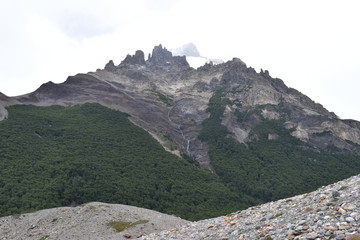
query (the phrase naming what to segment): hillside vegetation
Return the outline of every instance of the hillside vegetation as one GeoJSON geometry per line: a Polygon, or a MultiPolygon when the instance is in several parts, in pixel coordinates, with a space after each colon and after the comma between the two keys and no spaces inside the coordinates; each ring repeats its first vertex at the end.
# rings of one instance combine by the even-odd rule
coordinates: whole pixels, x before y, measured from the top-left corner
{"type": "MultiPolygon", "coordinates": [[[[239,123],[253,114],[259,123],[254,126],[250,132],[250,136],[253,140],[245,144],[238,143],[225,126],[221,123],[226,104],[234,104],[224,97],[225,90],[221,89],[216,92],[210,101],[208,111],[212,115],[203,122],[203,129],[199,137],[210,145],[209,153],[214,169],[224,183],[241,196],[247,195],[264,202],[271,201],[311,191],[317,188],[360,173],[360,160],[359,156],[348,154],[342,154],[330,151],[321,150],[299,140],[291,135],[291,129],[286,129],[284,125],[286,114],[284,109],[279,109],[285,114],[279,120],[271,120],[263,118],[259,111],[263,106],[259,106],[251,111],[242,112],[238,110],[237,115],[239,123]],[[269,141],[269,134],[274,134],[278,137],[269,141]]],[[[273,107],[281,108],[281,105],[273,107]]]]}
{"type": "Polygon", "coordinates": [[[157,210],[165,213],[174,214],[186,219],[194,220],[225,214],[231,211],[246,207],[249,203],[230,190],[208,171],[195,166],[187,161],[165,151],[147,132],[131,123],[125,114],[99,105],[90,103],[71,107],[54,106],[46,107],[19,105],[8,107],[9,118],[0,123],[0,216],[2,216],[60,206],[77,205],[92,201],[127,204],[157,210]]]}
{"type": "Polygon", "coordinates": [[[211,163],[217,174],[215,175],[195,164],[192,158],[180,158],[169,153],[144,130],[132,124],[128,119],[128,115],[93,103],[68,107],[57,106],[41,107],[25,105],[15,105],[8,108],[9,118],[0,122],[0,216],[4,216],[19,213],[60,206],[74,206],[92,201],[127,204],[152,209],[191,220],[197,220],[222,215],[257,204],[311,191],[319,187],[360,173],[360,158],[353,155],[318,149],[291,136],[291,129],[284,128],[286,112],[281,105],[275,107],[285,114],[278,120],[266,119],[260,115],[261,106],[245,113],[240,107],[236,113],[239,123],[252,116],[258,119],[250,134],[252,141],[245,144],[237,142],[227,128],[221,123],[226,105],[232,103],[225,97],[224,90],[218,90],[210,100],[208,110],[210,117],[203,122],[203,129],[199,137],[203,141],[208,143],[211,163]],[[273,134],[278,137],[269,140],[268,135],[273,134]]]}

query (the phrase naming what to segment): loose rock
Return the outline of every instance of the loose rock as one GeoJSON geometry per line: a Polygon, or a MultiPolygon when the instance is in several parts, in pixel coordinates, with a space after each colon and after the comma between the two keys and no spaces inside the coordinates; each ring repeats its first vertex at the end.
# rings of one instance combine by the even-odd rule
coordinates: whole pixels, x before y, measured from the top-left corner
{"type": "Polygon", "coordinates": [[[211,240],[226,239],[232,240],[245,239],[272,239],[283,240],[287,239],[298,240],[328,240],[326,239],[350,240],[349,235],[355,236],[360,235],[359,209],[355,206],[360,206],[360,175],[358,175],[340,182],[321,188],[316,191],[306,194],[297,196],[290,198],[268,203],[230,214],[227,216],[204,220],[192,223],[179,229],[157,233],[142,237],[143,240],[188,239],[196,240],[205,239],[211,240]]]}

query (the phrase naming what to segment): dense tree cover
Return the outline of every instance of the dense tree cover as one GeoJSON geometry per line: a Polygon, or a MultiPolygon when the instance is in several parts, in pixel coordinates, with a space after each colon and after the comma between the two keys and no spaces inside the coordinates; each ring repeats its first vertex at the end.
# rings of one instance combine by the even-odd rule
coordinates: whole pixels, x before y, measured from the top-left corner
{"type": "Polygon", "coordinates": [[[254,140],[245,145],[236,141],[226,127],[221,124],[221,118],[229,100],[223,97],[223,90],[218,90],[210,100],[208,111],[212,114],[203,123],[203,130],[199,137],[209,144],[209,153],[214,169],[221,179],[234,191],[242,196],[247,195],[261,201],[270,201],[314,190],[318,187],[334,182],[359,173],[360,169],[360,160],[359,156],[331,153],[316,149],[302,142],[290,134],[290,130],[284,128],[284,119],[274,120],[263,119],[258,108],[251,111],[237,112],[239,123],[254,113],[260,121],[251,131],[250,135],[254,140]],[[269,134],[273,134],[277,138],[269,140],[269,134]]]}
{"type": "Polygon", "coordinates": [[[19,105],[8,107],[9,118],[0,122],[0,216],[62,206],[76,205],[91,201],[128,204],[153,209],[192,220],[216,216],[246,207],[248,203],[241,200],[239,196],[228,188],[209,172],[167,152],[144,130],[130,123],[126,114],[95,104],[86,104],[70,107],[53,106],[41,107],[19,105]]]}
{"type": "Polygon", "coordinates": [[[53,106],[49,107],[40,107],[20,105],[8,107],[9,118],[0,122],[0,216],[32,211],[52,207],[76,205],[91,201],[127,204],[156,210],[194,220],[221,215],[256,204],[310,191],[316,188],[359,173],[360,169],[360,161],[358,156],[326,152],[313,148],[290,135],[290,130],[283,127],[284,120],[267,120],[262,117],[259,109],[236,113],[240,122],[250,119],[251,115],[255,114],[259,122],[250,133],[254,140],[245,145],[237,142],[221,121],[225,107],[230,101],[223,97],[223,90],[218,90],[211,99],[208,108],[210,117],[203,122],[203,130],[198,138],[208,143],[210,159],[218,177],[201,168],[187,157],[179,158],[167,152],[146,132],[129,121],[126,114],[95,104],[87,104],[70,107],[53,106]],[[269,133],[279,137],[272,139],[268,139],[269,133]]]}

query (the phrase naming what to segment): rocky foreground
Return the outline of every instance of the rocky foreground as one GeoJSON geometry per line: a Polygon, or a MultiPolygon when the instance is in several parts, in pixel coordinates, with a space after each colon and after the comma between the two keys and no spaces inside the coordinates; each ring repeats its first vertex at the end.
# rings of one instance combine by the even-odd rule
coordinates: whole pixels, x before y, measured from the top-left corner
{"type": "Polygon", "coordinates": [[[360,240],[360,175],[345,180],[319,189],[313,192],[265,204],[234,213],[221,217],[190,223],[183,227],[159,233],[154,233],[141,239],[145,240],[186,239],[208,239],[215,240],[256,239],[274,240],[291,239],[313,239],[318,240],[322,239],[351,240],[360,240]]]}
{"type": "Polygon", "coordinates": [[[164,214],[151,210],[124,205],[116,204],[110,204],[93,202],[76,207],[63,207],[43,210],[32,213],[22,214],[5,217],[0,218],[0,240],[72,240],[116,240],[133,238],[138,238],[143,235],[176,227],[186,224],[189,222],[177,217],[164,214]],[[117,231],[121,225],[127,229],[121,231],[117,231]]]}

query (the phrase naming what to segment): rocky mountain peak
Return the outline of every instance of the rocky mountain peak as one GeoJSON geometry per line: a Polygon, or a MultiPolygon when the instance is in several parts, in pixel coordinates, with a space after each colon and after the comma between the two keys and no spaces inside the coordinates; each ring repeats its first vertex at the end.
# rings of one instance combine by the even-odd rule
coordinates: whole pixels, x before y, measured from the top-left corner
{"type": "Polygon", "coordinates": [[[155,46],[152,51],[152,55],[150,56],[148,60],[150,63],[154,63],[154,64],[158,63],[159,64],[163,64],[167,62],[170,62],[172,58],[172,53],[169,51],[164,47],[160,44],[159,46],[155,46]]]}
{"type": "Polygon", "coordinates": [[[133,65],[145,65],[144,51],[138,50],[135,52],[135,55],[129,55],[129,53],[123,61],[122,61],[120,65],[128,64],[133,65]]]}
{"type": "Polygon", "coordinates": [[[112,72],[116,72],[118,68],[129,66],[145,66],[149,67],[153,69],[168,69],[169,67],[173,70],[177,68],[182,69],[187,69],[191,67],[187,61],[185,56],[175,56],[168,50],[160,44],[159,46],[155,46],[152,51],[152,54],[149,54],[148,58],[145,62],[144,52],[141,50],[137,50],[134,55],[128,54],[124,60],[116,67],[111,59],[105,66],[105,70],[112,72]]]}
{"type": "Polygon", "coordinates": [[[105,70],[112,71],[116,69],[116,65],[115,67],[113,60],[110,60],[105,66],[105,70]]]}
{"type": "Polygon", "coordinates": [[[184,67],[188,68],[189,67],[189,63],[187,61],[185,56],[173,56],[172,53],[160,44],[159,46],[155,46],[152,52],[152,55],[150,55],[148,60],[147,61],[153,66],[173,66],[184,67]]]}

